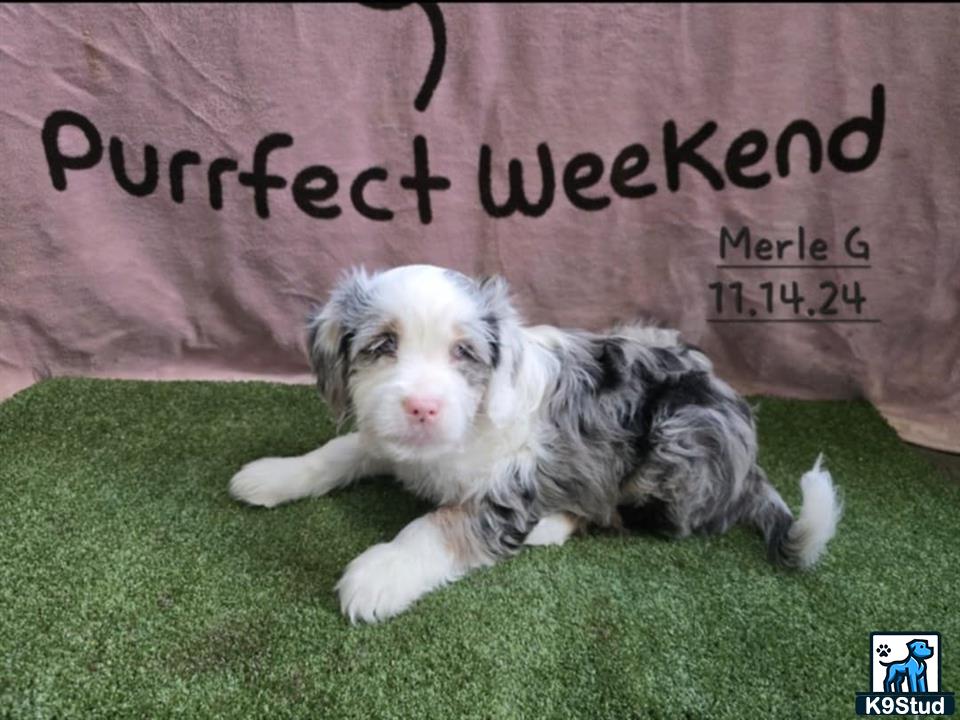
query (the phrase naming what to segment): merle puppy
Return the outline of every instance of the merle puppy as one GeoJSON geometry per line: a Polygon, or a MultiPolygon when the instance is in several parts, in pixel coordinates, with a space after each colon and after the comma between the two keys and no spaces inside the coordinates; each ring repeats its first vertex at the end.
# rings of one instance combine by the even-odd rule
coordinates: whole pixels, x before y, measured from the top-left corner
{"type": "Polygon", "coordinates": [[[802,479],[803,505],[796,519],[756,462],[757,439],[750,407],[715,374],[705,354],[679,341],[677,332],[637,326],[620,327],[604,334],[522,326],[501,278],[477,281],[450,270],[428,266],[409,266],[371,275],[360,269],[347,275],[309,326],[309,349],[321,393],[336,411],[354,418],[357,430],[301,457],[260,459],[245,466],[230,481],[230,494],[246,503],[268,506],[326,493],[367,475],[393,474],[411,491],[435,503],[438,509],[410,523],[390,542],[371,547],[351,562],[336,587],[344,613],[353,621],[378,621],[402,612],[424,594],[469,572],[517,553],[523,545],[560,544],[581,525],[633,524],[681,537],[694,533],[722,533],[739,521],[756,526],[764,535],[771,560],[784,566],[808,567],[818,559],[835,530],[841,509],[829,474],[817,463],[802,479]]]}

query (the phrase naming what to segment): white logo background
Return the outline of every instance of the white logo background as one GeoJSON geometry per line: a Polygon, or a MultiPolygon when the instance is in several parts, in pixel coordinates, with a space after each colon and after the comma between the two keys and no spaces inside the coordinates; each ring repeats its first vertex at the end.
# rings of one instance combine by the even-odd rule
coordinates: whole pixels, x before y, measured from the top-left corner
{"type": "MultiPolygon", "coordinates": [[[[940,637],[936,634],[908,633],[876,634],[872,635],[872,660],[871,679],[873,692],[884,692],[884,682],[887,672],[887,667],[881,665],[881,661],[890,663],[902,661],[909,657],[907,643],[915,639],[925,640],[930,647],[934,649],[934,655],[926,660],[926,667],[927,693],[940,692],[940,683],[939,670],[942,662],[940,637]],[[880,645],[887,645],[890,649],[890,654],[882,658],[877,651],[880,645]]],[[[907,684],[902,682],[903,692],[909,692],[907,684]]]]}

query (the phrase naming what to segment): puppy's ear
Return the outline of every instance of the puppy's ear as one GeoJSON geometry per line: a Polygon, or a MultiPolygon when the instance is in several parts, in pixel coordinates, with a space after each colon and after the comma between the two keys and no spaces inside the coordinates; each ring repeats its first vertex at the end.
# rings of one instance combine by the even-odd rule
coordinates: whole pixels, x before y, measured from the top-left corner
{"type": "Polygon", "coordinates": [[[307,348],[313,370],[317,377],[317,388],[338,418],[343,418],[349,410],[348,380],[350,371],[351,344],[357,328],[370,305],[370,278],[362,267],[347,273],[335,287],[327,303],[310,317],[307,330],[307,348]]]}
{"type": "Polygon", "coordinates": [[[517,379],[522,350],[519,317],[509,297],[509,290],[506,280],[499,276],[483,278],[479,283],[479,291],[484,312],[482,319],[486,327],[491,349],[493,371],[487,393],[486,411],[492,422],[499,427],[505,425],[518,410],[517,379]]]}

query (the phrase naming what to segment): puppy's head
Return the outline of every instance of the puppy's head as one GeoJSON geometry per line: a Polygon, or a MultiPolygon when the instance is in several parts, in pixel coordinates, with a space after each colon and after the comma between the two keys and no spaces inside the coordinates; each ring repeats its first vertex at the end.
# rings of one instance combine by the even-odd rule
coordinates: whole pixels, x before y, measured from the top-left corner
{"type": "Polygon", "coordinates": [[[513,411],[512,380],[518,352],[518,322],[502,278],[475,281],[454,271],[418,264],[371,275],[362,270],[353,271],[338,284],[325,307],[311,320],[307,339],[319,389],[336,412],[353,414],[359,427],[397,459],[427,459],[458,449],[482,416],[501,425],[513,411]]]}

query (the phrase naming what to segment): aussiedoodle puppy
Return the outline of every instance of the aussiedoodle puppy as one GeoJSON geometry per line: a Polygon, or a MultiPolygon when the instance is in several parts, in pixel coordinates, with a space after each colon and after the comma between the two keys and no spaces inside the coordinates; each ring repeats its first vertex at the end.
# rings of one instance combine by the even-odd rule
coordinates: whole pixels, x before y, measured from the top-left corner
{"type": "Polygon", "coordinates": [[[712,364],[701,351],[680,341],[675,331],[637,326],[620,327],[603,334],[522,325],[502,279],[475,280],[450,270],[417,264],[374,274],[357,269],[345,277],[310,323],[307,341],[320,392],[337,412],[354,418],[356,430],[300,457],[262,459],[246,465],[229,482],[233,498],[266,507],[326,493],[365,476],[389,474],[438,508],[407,525],[392,541],[372,546],[350,563],[336,587],[343,612],[353,621],[379,621],[404,611],[421,596],[469,572],[517,553],[523,545],[560,544],[581,526],[630,525],[681,537],[694,533],[721,533],[740,521],[757,527],[763,533],[770,558],[781,565],[804,568],[814,564],[835,532],[841,509],[830,475],[817,464],[801,478],[803,503],[796,518],[758,465],[755,423],[749,405],[712,372],[712,364]]]}

